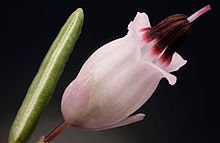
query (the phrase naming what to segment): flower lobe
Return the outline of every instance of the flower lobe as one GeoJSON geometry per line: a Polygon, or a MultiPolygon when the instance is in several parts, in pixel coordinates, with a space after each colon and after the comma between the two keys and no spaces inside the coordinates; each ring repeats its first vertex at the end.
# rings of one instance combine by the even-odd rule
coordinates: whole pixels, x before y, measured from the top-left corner
{"type": "Polygon", "coordinates": [[[182,45],[185,40],[187,40],[192,30],[192,26],[191,23],[188,22],[187,17],[186,15],[180,14],[175,14],[163,20],[157,24],[157,25],[150,28],[145,28],[140,31],[143,31],[144,32],[143,36],[143,40],[147,43],[155,39],[157,40],[156,44],[155,45],[152,49],[153,49],[153,53],[159,56],[161,54],[160,60],[168,65],[169,65],[172,59],[172,57],[175,51],[182,45]]]}

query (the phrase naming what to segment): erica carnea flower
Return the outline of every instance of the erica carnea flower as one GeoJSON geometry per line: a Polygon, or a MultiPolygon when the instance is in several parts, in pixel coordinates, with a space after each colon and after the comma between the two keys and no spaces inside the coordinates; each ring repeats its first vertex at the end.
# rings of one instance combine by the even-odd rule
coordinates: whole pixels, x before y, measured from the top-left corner
{"type": "Polygon", "coordinates": [[[111,128],[129,124],[143,119],[145,115],[141,113],[131,116],[130,115],[142,106],[151,96],[157,87],[162,78],[166,78],[171,85],[176,84],[176,77],[170,73],[177,70],[185,64],[186,62],[176,51],[189,36],[192,30],[191,22],[205,12],[211,8],[208,5],[189,17],[182,14],[175,14],[163,20],[155,26],[151,27],[148,17],[145,13],[138,13],[132,22],[128,26],[128,31],[127,35],[106,44],[93,53],[89,59],[84,64],[75,80],[66,88],[62,100],[62,113],[66,123],[81,129],[92,130],[98,130],[111,128]]]}

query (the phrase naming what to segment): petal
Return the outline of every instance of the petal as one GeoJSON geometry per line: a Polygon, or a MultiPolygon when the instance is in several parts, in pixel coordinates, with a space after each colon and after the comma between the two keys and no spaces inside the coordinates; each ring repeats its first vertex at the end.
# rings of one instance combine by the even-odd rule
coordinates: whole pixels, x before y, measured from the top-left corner
{"type": "Polygon", "coordinates": [[[114,128],[123,126],[133,123],[143,120],[145,116],[145,114],[139,113],[140,114],[133,115],[124,119],[121,121],[117,123],[112,125],[99,128],[86,128],[88,129],[84,128],[80,128],[80,129],[93,131],[97,130],[95,131],[100,130],[104,130],[114,128]]]}
{"type": "Polygon", "coordinates": [[[134,20],[135,21],[130,22],[129,27],[128,25],[129,32],[134,38],[137,42],[136,41],[137,45],[139,52],[138,50],[137,56],[138,54],[140,58],[141,56],[143,60],[147,61],[152,62],[160,56],[157,52],[156,54],[154,49],[157,41],[156,39],[151,41],[146,42],[145,38],[144,40],[145,31],[142,30],[145,28],[150,27],[150,23],[148,17],[145,13],[140,13],[138,12],[134,20]]]}
{"type": "Polygon", "coordinates": [[[136,15],[136,16],[133,21],[132,23],[135,25],[136,32],[139,32],[141,29],[151,27],[149,20],[149,19],[146,13],[142,13],[138,12],[136,15]]]}
{"type": "Polygon", "coordinates": [[[123,70],[126,66],[131,66],[137,62],[141,59],[140,50],[137,46],[137,40],[135,36],[135,34],[134,36],[130,30],[129,32],[125,37],[118,39],[106,44],[94,52],[84,64],[81,69],[79,73],[81,75],[88,72],[92,71],[94,75],[98,75],[98,77],[102,78],[102,76],[108,75],[108,77],[112,77],[113,76],[119,71],[123,70]]]}
{"type": "Polygon", "coordinates": [[[175,52],[172,58],[172,59],[171,63],[167,66],[166,65],[163,69],[168,72],[171,72],[176,71],[181,67],[187,63],[187,61],[182,58],[177,52],[175,52]]]}
{"type": "Polygon", "coordinates": [[[136,53],[137,53],[136,43],[132,35],[127,35],[126,37],[119,39],[113,41],[105,45],[96,51],[84,64],[81,69],[78,75],[82,75],[88,72],[92,72],[97,79],[96,80],[104,78],[107,75],[110,79],[116,75],[116,74],[124,69],[128,66],[132,66],[133,65],[138,61],[139,57],[136,53]],[[111,50],[103,50],[105,49],[113,49],[111,50]]]}
{"type": "Polygon", "coordinates": [[[152,63],[150,62],[145,62],[141,61],[132,65],[128,65],[110,77],[107,75],[111,75],[113,71],[109,71],[109,74],[104,74],[106,75],[101,77],[98,75],[94,76],[94,85],[92,89],[92,95],[89,102],[88,109],[89,109],[88,113],[85,117],[84,123],[79,127],[84,128],[97,128],[109,126],[117,123],[124,119],[130,115],[142,106],[151,96],[157,87],[159,82],[161,78],[166,77],[173,84],[176,78],[172,75],[161,69],[152,63]]]}
{"type": "MultiPolygon", "coordinates": [[[[175,84],[177,79],[176,76],[173,75],[166,71],[160,67],[153,63],[152,64],[151,66],[158,70],[163,76],[163,77],[167,79],[170,85],[174,85],[175,84]]],[[[151,64],[150,62],[149,64],[151,64]]]]}
{"type": "Polygon", "coordinates": [[[140,38],[141,33],[139,29],[148,24],[141,23],[141,19],[144,17],[145,21],[148,21],[148,18],[146,18],[146,14],[140,14],[144,16],[140,16],[137,16],[134,21],[130,23],[128,27],[129,31],[125,37],[115,40],[103,46],[94,53],[86,62],[83,66],[78,76],[81,76],[86,73],[90,72],[94,78],[88,105],[88,110],[86,116],[84,116],[83,121],[78,127],[87,129],[92,128],[92,129],[97,128],[108,127],[112,125],[115,125],[130,115],[143,105],[151,96],[157,87],[161,78],[166,77],[171,85],[176,82],[176,77],[170,74],[148,60],[143,60],[143,51],[148,50],[142,47],[147,47],[152,48],[152,45],[147,44],[143,42],[140,38]]]}
{"type": "Polygon", "coordinates": [[[154,48],[157,41],[158,40],[153,40],[151,41],[146,44],[141,49],[141,54],[142,60],[148,61],[149,62],[153,62],[153,64],[155,60],[156,62],[158,58],[159,60],[160,55],[155,54],[154,52],[154,48]]]}
{"type": "Polygon", "coordinates": [[[147,17],[146,13],[140,13],[138,12],[136,16],[132,22],[130,22],[130,24],[128,26],[129,32],[131,31],[133,35],[135,35],[136,36],[138,40],[138,44],[140,48],[144,46],[146,43],[143,38],[144,31],[143,33],[142,29],[146,28],[151,27],[150,24],[148,16],[147,17]]]}
{"type": "Polygon", "coordinates": [[[76,126],[78,126],[87,112],[88,103],[92,85],[92,82],[93,78],[91,74],[85,74],[85,75],[77,77],[76,79],[71,82],[64,92],[62,99],[61,108],[62,113],[65,121],[70,124],[76,126]]]}
{"type": "Polygon", "coordinates": [[[86,72],[96,68],[97,67],[93,65],[105,64],[105,61],[109,60],[111,61],[115,59],[115,61],[120,61],[116,58],[115,57],[117,56],[124,57],[124,55],[127,57],[131,57],[126,59],[126,60],[133,59],[131,60],[136,60],[140,59],[141,55],[140,48],[137,47],[142,47],[144,43],[141,38],[142,34],[140,30],[141,29],[146,27],[150,27],[150,25],[148,17],[145,13],[140,13],[138,12],[134,20],[128,25],[128,29],[129,29],[128,33],[125,37],[117,39],[113,41],[106,44],[94,52],[89,58],[83,66],[83,67],[80,72],[81,73],[86,73],[86,72]],[[103,59],[106,59],[104,62],[103,59]]]}

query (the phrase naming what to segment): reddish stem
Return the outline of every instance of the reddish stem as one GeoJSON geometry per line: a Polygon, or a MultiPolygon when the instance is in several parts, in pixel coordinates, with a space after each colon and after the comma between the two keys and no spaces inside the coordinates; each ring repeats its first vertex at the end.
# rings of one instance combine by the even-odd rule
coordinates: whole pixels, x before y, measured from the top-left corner
{"type": "Polygon", "coordinates": [[[59,126],[55,128],[49,135],[45,137],[44,142],[48,142],[49,143],[51,141],[62,132],[70,126],[69,124],[64,121],[62,123],[58,125],[59,126]]]}

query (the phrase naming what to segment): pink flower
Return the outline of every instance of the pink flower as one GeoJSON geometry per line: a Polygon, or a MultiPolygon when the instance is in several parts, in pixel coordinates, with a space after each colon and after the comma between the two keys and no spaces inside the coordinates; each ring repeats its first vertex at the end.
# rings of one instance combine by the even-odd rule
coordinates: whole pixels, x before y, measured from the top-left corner
{"type": "Polygon", "coordinates": [[[187,63],[179,54],[174,51],[186,40],[191,32],[191,23],[196,17],[187,18],[185,15],[180,14],[171,16],[161,22],[157,25],[151,28],[148,16],[144,13],[140,13],[138,12],[135,18],[128,26],[128,31],[127,35],[106,44],[93,53],[89,59],[85,63],[81,69],[77,77],[65,90],[62,100],[62,113],[65,121],[69,124],[81,129],[90,130],[102,130],[125,125],[142,120],[145,115],[141,113],[131,116],[129,116],[142,106],[151,96],[157,87],[162,78],[166,78],[171,85],[176,84],[176,77],[169,72],[177,71],[181,67],[187,63]]]}

